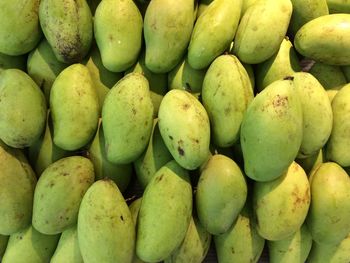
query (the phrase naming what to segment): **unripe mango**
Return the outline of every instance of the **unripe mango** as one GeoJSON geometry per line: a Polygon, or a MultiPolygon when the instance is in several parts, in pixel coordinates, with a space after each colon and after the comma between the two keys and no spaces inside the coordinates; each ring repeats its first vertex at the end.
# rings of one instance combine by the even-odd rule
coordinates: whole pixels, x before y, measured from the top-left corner
{"type": "Polygon", "coordinates": [[[329,9],[330,13],[350,13],[350,1],[348,0],[327,0],[327,2],[329,9]]]}

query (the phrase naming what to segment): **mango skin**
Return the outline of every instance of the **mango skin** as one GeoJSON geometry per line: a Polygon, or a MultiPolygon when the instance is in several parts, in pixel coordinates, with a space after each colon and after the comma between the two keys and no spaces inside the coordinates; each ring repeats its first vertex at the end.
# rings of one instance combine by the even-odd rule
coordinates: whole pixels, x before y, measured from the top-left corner
{"type": "Polygon", "coordinates": [[[108,161],[117,164],[126,164],[134,161],[140,156],[147,146],[152,131],[153,117],[153,106],[149,91],[149,85],[147,79],[139,73],[130,73],[117,82],[107,95],[102,110],[102,122],[105,139],[105,147],[108,161]]]}
{"type": "Polygon", "coordinates": [[[187,91],[175,89],[168,92],[164,97],[159,110],[159,126],[160,132],[165,144],[175,160],[184,168],[190,170],[194,170],[204,163],[209,153],[210,129],[209,119],[205,109],[196,98],[187,91]]]}
{"type": "Polygon", "coordinates": [[[203,104],[209,116],[214,143],[220,147],[228,147],[236,143],[239,138],[240,129],[244,114],[249,104],[254,99],[253,89],[250,82],[248,74],[243,66],[235,56],[231,55],[222,55],[215,59],[209,68],[204,79],[202,93],[202,98],[203,104]]]}
{"type": "Polygon", "coordinates": [[[41,233],[49,235],[57,234],[62,232],[76,223],[80,204],[85,193],[90,186],[94,181],[94,173],[93,166],[88,158],[77,156],[73,156],[64,158],[50,165],[43,173],[38,181],[34,194],[33,213],[32,224],[41,233]]]}
{"type": "MultiPolygon", "coordinates": [[[[135,228],[137,227],[138,216],[141,205],[142,199],[142,197],[139,198],[134,200],[129,206],[129,207],[134,224],[135,228]]],[[[135,249],[133,258],[132,263],[144,263],[136,254],[136,246],[135,249]]]]}
{"type": "Polygon", "coordinates": [[[25,71],[26,67],[26,63],[27,57],[26,55],[15,56],[11,56],[1,53],[0,54],[0,72],[6,69],[15,68],[19,69],[20,70],[25,71]]]}
{"type": "Polygon", "coordinates": [[[2,140],[8,145],[15,148],[22,148],[30,146],[33,142],[39,138],[45,127],[46,113],[46,107],[45,98],[39,87],[36,84],[25,72],[17,69],[8,69],[0,72],[0,139],[2,140]]]}
{"type": "Polygon", "coordinates": [[[241,127],[240,139],[244,160],[244,168],[247,176],[257,181],[268,181],[276,179],[284,173],[297,155],[302,141],[302,110],[296,90],[293,86],[293,82],[289,80],[279,80],[271,84],[255,97],[248,107],[243,119],[241,127]]]}
{"type": "Polygon", "coordinates": [[[81,254],[85,263],[96,262],[103,262],[107,263],[114,262],[131,262],[133,256],[135,241],[135,230],[133,220],[129,209],[123,197],[115,183],[109,179],[104,179],[96,182],[91,186],[83,198],[79,211],[78,224],[78,238],[81,254]]]}
{"type": "Polygon", "coordinates": [[[348,0],[327,0],[327,2],[329,9],[330,13],[350,13],[350,1],[348,0]]]}
{"type": "Polygon", "coordinates": [[[333,89],[339,89],[343,86],[347,84],[347,80],[340,66],[329,65],[319,62],[315,62],[309,71],[321,84],[326,90],[333,89]]]}
{"type": "Polygon", "coordinates": [[[202,1],[197,1],[199,2],[198,5],[198,9],[196,14],[197,20],[198,18],[208,7],[214,0],[200,0],[202,1]]]}
{"type": "Polygon", "coordinates": [[[350,179],[347,173],[338,164],[331,162],[321,164],[311,175],[310,180],[312,201],[306,222],[314,241],[321,244],[337,244],[343,240],[347,236],[350,231],[350,179]]]}
{"type": "Polygon", "coordinates": [[[1,1],[0,6],[0,22],[1,26],[0,31],[0,52],[12,56],[22,55],[28,52],[34,48],[40,40],[42,33],[40,28],[38,12],[39,12],[39,6],[40,0],[32,0],[28,1],[24,0],[14,0],[12,1],[1,1]]]}
{"type": "Polygon", "coordinates": [[[54,132],[54,143],[62,149],[70,151],[76,150],[86,145],[91,140],[95,133],[97,127],[99,115],[99,104],[98,99],[89,71],[86,66],[79,64],[73,64],[62,71],[56,79],[52,87],[50,95],[50,106],[54,132]]]}
{"type": "Polygon", "coordinates": [[[307,215],[311,200],[310,193],[310,187],[307,176],[302,168],[297,163],[293,162],[289,167],[287,172],[273,181],[267,182],[255,182],[253,193],[253,205],[254,213],[257,224],[257,231],[262,237],[268,240],[275,241],[284,239],[293,234],[301,227],[307,215]]]}
{"type": "Polygon", "coordinates": [[[350,65],[350,49],[348,48],[350,45],[350,14],[330,14],[332,15],[327,15],[316,18],[302,26],[295,36],[294,41],[294,45],[297,51],[302,55],[320,62],[331,65],[350,65]]]}
{"type": "Polygon", "coordinates": [[[198,217],[204,228],[210,233],[216,235],[226,232],[236,220],[246,201],[247,195],[247,185],[244,176],[236,163],[231,159],[223,155],[217,154],[211,157],[202,171],[198,182],[196,194],[196,205],[198,217]]]}
{"type": "Polygon", "coordinates": [[[180,61],[184,54],[190,40],[193,25],[194,1],[182,0],[175,1],[169,0],[152,0],[147,8],[144,19],[144,34],[146,50],[145,58],[145,62],[148,69],[155,73],[165,73],[171,71],[180,61]]]}
{"type": "Polygon", "coordinates": [[[292,11],[292,4],[290,0],[259,0],[252,5],[245,13],[241,20],[237,30],[233,49],[234,53],[240,60],[242,62],[250,64],[255,64],[263,62],[272,56],[277,52],[282,41],[286,34],[292,11]],[[267,37],[267,32],[275,32],[267,37]],[[259,16],[259,20],[255,18],[259,16]]]}
{"type": "Polygon", "coordinates": [[[9,237],[10,236],[0,235],[0,261],[3,256],[5,252],[7,245],[9,237]]]}
{"type": "Polygon", "coordinates": [[[198,19],[193,29],[188,49],[188,63],[195,69],[203,69],[209,66],[213,60],[225,51],[230,45],[235,35],[239,21],[241,12],[242,0],[217,0],[212,2],[198,19]]]}
{"type": "Polygon", "coordinates": [[[192,211],[192,190],[189,177],[188,172],[177,164],[175,161],[171,161],[161,168],[157,172],[148,185],[144,192],[138,218],[136,249],[137,256],[141,259],[147,262],[159,262],[169,257],[174,250],[179,247],[185,236],[190,222],[192,211]]]}
{"type": "Polygon", "coordinates": [[[94,35],[101,54],[103,65],[109,70],[113,72],[123,72],[135,63],[141,50],[143,21],[140,12],[135,4],[132,0],[110,0],[108,1],[101,1],[96,10],[94,18],[94,35]]]}
{"type": "Polygon", "coordinates": [[[92,14],[86,0],[41,0],[39,8],[39,14],[40,24],[46,39],[47,39],[56,57],[60,62],[69,63],[73,63],[81,61],[87,54],[90,48],[92,42],[93,32],[92,14]]]}

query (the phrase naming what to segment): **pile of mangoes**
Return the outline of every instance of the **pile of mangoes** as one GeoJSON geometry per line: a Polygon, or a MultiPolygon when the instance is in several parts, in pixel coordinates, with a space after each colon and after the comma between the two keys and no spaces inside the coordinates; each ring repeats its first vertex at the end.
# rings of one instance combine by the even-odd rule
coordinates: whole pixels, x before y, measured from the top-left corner
{"type": "Polygon", "coordinates": [[[264,252],[272,263],[350,263],[350,0],[69,0],[0,0],[0,261],[4,263],[113,263],[160,262],[195,263],[204,261],[210,248],[215,251],[218,262],[258,262],[264,252]]]}

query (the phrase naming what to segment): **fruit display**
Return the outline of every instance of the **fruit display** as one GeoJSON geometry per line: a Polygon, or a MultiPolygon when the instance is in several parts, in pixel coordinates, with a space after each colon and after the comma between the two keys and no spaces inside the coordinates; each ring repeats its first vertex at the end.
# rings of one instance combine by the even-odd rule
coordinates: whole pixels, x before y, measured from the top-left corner
{"type": "Polygon", "coordinates": [[[350,0],[6,0],[2,0],[0,7],[0,263],[146,263],[151,262],[180,263],[258,263],[350,263],[350,0]]]}

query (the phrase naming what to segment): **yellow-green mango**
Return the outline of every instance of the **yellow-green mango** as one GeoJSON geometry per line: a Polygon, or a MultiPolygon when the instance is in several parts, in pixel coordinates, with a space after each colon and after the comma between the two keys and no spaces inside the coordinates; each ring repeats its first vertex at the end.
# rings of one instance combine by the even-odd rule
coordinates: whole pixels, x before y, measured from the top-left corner
{"type": "Polygon", "coordinates": [[[81,64],[73,64],[62,71],[56,79],[52,87],[50,95],[50,106],[54,132],[53,134],[54,143],[61,148],[65,150],[77,150],[84,146],[91,140],[95,133],[98,124],[99,112],[99,103],[97,93],[94,87],[88,68],[81,64]]]}
{"type": "Polygon", "coordinates": [[[83,263],[83,260],[81,255],[78,241],[77,230],[77,226],[75,225],[70,228],[64,231],[61,235],[56,249],[50,261],[50,263],[83,263]]]}
{"type": "Polygon", "coordinates": [[[0,261],[3,256],[5,252],[7,245],[9,237],[10,236],[0,235],[0,261]]]}
{"type": "Polygon", "coordinates": [[[199,0],[197,13],[196,15],[197,19],[198,19],[198,18],[208,7],[214,0],[199,0]]]}
{"type": "Polygon", "coordinates": [[[300,100],[292,80],[279,80],[272,83],[256,96],[249,106],[243,118],[241,128],[240,139],[244,160],[244,168],[247,176],[257,181],[269,181],[277,178],[287,171],[288,168],[297,155],[302,141],[303,120],[300,100]]]}
{"type": "Polygon", "coordinates": [[[40,28],[38,11],[39,13],[39,6],[40,0],[12,0],[10,1],[1,1],[0,6],[0,52],[8,55],[15,56],[25,54],[34,48],[40,40],[42,33],[40,28]]]}
{"type": "Polygon", "coordinates": [[[86,0],[41,0],[39,10],[39,16],[41,28],[55,55],[58,60],[65,63],[75,63],[81,61],[89,51],[92,42],[93,32],[93,24],[91,12],[86,0]]]}
{"type": "Polygon", "coordinates": [[[208,67],[214,59],[223,53],[230,45],[235,35],[239,21],[241,12],[242,0],[214,0],[198,19],[195,24],[191,37],[188,49],[188,64],[195,69],[203,69],[208,67]]]}
{"type": "Polygon", "coordinates": [[[320,82],[324,89],[328,90],[331,89],[341,89],[339,88],[348,83],[343,72],[340,66],[330,65],[325,64],[320,62],[315,62],[312,66],[310,70],[308,72],[310,73],[320,82]]]}
{"type": "Polygon", "coordinates": [[[332,131],[333,117],[332,108],[327,93],[319,82],[310,73],[302,72],[293,74],[293,81],[295,89],[297,90],[302,107],[303,115],[303,137],[298,156],[299,158],[311,156],[319,151],[326,143],[332,131]]]}
{"type": "MultiPolygon", "coordinates": [[[[141,206],[142,198],[142,197],[139,198],[134,200],[129,206],[129,207],[134,224],[135,228],[137,227],[137,223],[139,211],[141,206]]],[[[136,246],[135,249],[133,258],[132,263],[144,263],[136,254],[136,246]]]]}
{"type": "Polygon", "coordinates": [[[267,60],[262,63],[257,65],[255,69],[256,75],[256,82],[257,90],[261,91],[267,86],[273,82],[284,78],[292,75],[292,74],[301,70],[296,52],[295,51],[292,44],[288,38],[284,38],[281,44],[277,53],[267,60]]]}
{"type": "Polygon", "coordinates": [[[305,158],[298,158],[295,160],[304,170],[307,175],[310,175],[313,170],[317,168],[318,165],[324,162],[323,151],[321,148],[319,151],[312,155],[305,158]]]}
{"type": "Polygon", "coordinates": [[[175,1],[171,0],[152,0],[148,6],[145,14],[144,23],[144,34],[146,50],[145,61],[147,68],[156,73],[165,73],[171,71],[180,61],[184,54],[190,40],[192,30],[193,26],[194,0],[179,0],[175,1]]]}
{"type": "Polygon", "coordinates": [[[232,159],[220,154],[216,154],[211,157],[202,171],[198,183],[195,197],[196,199],[196,207],[199,220],[205,229],[210,233],[216,235],[225,233],[236,220],[246,201],[247,195],[247,187],[245,179],[239,167],[232,159]]]}
{"type": "Polygon", "coordinates": [[[278,51],[282,41],[286,34],[292,12],[292,4],[290,0],[259,0],[254,3],[245,13],[241,19],[235,38],[233,52],[243,63],[254,64],[260,63],[270,58],[278,51]],[[273,34],[268,33],[273,31],[273,34]]]}
{"type": "Polygon", "coordinates": [[[343,65],[342,70],[347,81],[348,82],[350,82],[350,65],[348,66],[344,66],[343,65]]]}
{"type": "Polygon", "coordinates": [[[130,73],[121,79],[110,91],[107,95],[102,110],[102,122],[105,139],[105,147],[107,158],[110,162],[118,164],[125,164],[133,162],[140,156],[147,146],[152,132],[153,116],[153,106],[150,95],[148,81],[141,73],[130,73]]]}
{"type": "Polygon", "coordinates": [[[32,224],[41,233],[49,235],[57,234],[76,224],[77,220],[80,203],[86,191],[94,181],[94,171],[93,166],[90,160],[84,157],[78,156],[74,156],[61,159],[52,164],[44,171],[39,179],[34,193],[33,212],[32,224]]]}
{"type": "Polygon", "coordinates": [[[350,1],[348,0],[327,0],[327,2],[330,13],[350,13],[350,1]]]}
{"type": "Polygon", "coordinates": [[[139,10],[133,0],[110,0],[108,1],[101,1],[96,10],[94,18],[94,35],[101,54],[103,65],[109,70],[115,72],[120,72],[124,71],[130,67],[136,62],[141,49],[143,21],[139,10]]]}
{"type": "Polygon", "coordinates": [[[306,260],[310,252],[312,244],[312,237],[310,233],[305,224],[304,224],[298,231],[291,236],[285,239],[277,241],[269,241],[267,242],[269,254],[269,263],[302,263],[306,262],[306,260]]]}
{"type": "Polygon", "coordinates": [[[304,56],[326,64],[335,65],[350,65],[350,14],[330,14],[332,15],[327,15],[316,18],[303,25],[298,31],[294,39],[294,46],[299,53],[304,56]]]}
{"type": "Polygon", "coordinates": [[[240,128],[244,114],[249,104],[254,99],[253,89],[248,75],[245,69],[238,59],[238,58],[232,55],[221,55],[211,64],[205,76],[202,91],[202,98],[203,104],[209,116],[213,140],[216,145],[220,147],[228,147],[236,143],[239,138],[240,128]]]}
{"type": "Polygon", "coordinates": [[[349,131],[350,125],[350,83],[339,90],[335,96],[332,102],[333,120],[333,128],[328,142],[327,143],[326,153],[327,159],[334,161],[344,167],[350,166],[350,135],[349,131]]]}
{"type": "Polygon", "coordinates": [[[40,43],[36,48],[29,53],[27,63],[27,70],[28,74],[37,84],[42,90],[45,95],[46,101],[48,105],[50,101],[50,94],[51,88],[56,78],[64,68],[65,69],[68,65],[57,60],[53,52],[51,47],[45,38],[40,43]]]}
{"type": "Polygon", "coordinates": [[[85,263],[97,262],[109,263],[120,262],[127,263],[132,261],[135,243],[135,230],[133,220],[129,209],[121,193],[115,183],[109,179],[104,179],[96,182],[89,188],[82,201],[79,212],[78,223],[78,240],[81,254],[85,263]]]}
{"type": "Polygon", "coordinates": [[[30,226],[25,229],[18,232],[10,236],[6,250],[3,258],[1,263],[45,263],[49,262],[56,248],[59,239],[59,235],[46,235],[39,232],[32,226],[30,226]]]}
{"type": "Polygon", "coordinates": [[[350,231],[350,180],[349,176],[342,167],[335,163],[331,162],[320,164],[313,172],[310,177],[311,192],[312,200],[309,213],[306,221],[309,229],[315,242],[325,244],[336,244],[342,241],[347,236],[350,231]]]}
{"type": "Polygon", "coordinates": [[[17,56],[10,56],[3,53],[0,53],[0,72],[6,69],[16,68],[21,70],[24,71],[25,71],[26,67],[26,64],[27,56],[23,55],[17,56]]]}
{"type": "Polygon", "coordinates": [[[45,127],[46,113],[46,107],[45,98],[39,87],[37,85],[25,72],[17,69],[8,69],[0,72],[0,139],[10,146],[16,148],[22,148],[30,146],[39,138],[45,127]]]}
{"type": "Polygon", "coordinates": [[[172,160],[172,156],[168,150],[161,136],[159,129],[158,120],[156,119],[153,123],[153,127],[151,136],[147,147],[143,154],[134,162],[134,166],[136,175],[139,183],[141,184],[142,188],[145,188],[159,169],[167,163],[172,160]]]}
{"type": "Polygon", "coordinates": [[[287,172],[280,177],[272,181],[266,182],[254,182],[253,199],[253,207],[256,220],[258,233],[264,238],[268,240],[275,241],[282,240],[294,234],[302,225],[307,215],[309,208],[311,199],[310,194],[310,186],[307,176],[302,168],[297,163],[293,162],[289,167],[287,172]]]}
{"type": "Polygon", "coordinates": [[[188,172],[180,166],[175,161],[171,161],[161,168],[160,168],[147,186],[143,195],[140,209],[138,217],[136,251],[138,257],[147,262],[156,262],[161,261],[169,257],[181,244],[185,237],[190,222],[192,211],[192,190],[189,177],[188,172]]]}
{"type": "Polygon", "coordinates": [[[116,164],[112,163],[107,160],[105,145],[105,140],[101,120],[96,134],[88,150],[88,156],[91,161],[94,165],[95,179],[98,180],[105,178],[109,178],[115,182],[121,192],[124,192],[129,184],[130,180],[132,176],[132,164],[116,164]]]}
{"type": "Polygon", "coordinates": [[[197,168],[205,162],[209,153],[210,129],[209,119],[204,107],[202,105],[192,94],[183,90],[175,89],[168,92],[164,97],[159,109],[159,126],[160,132],[165,144],[175,160],[183,167],[189,170],[193,170],[197,168]]]}
{"type": "Polygon", "coordinates": [[[206,230],[200,223],[198,219],[192,217],[185,237],[182,243],[168,258],[164,260],[164,263],[184,263],[182,262],[191,263],[201,263],[205,258],[208,252],[210,246],[211,240],[211,235],[206,230]]]}

